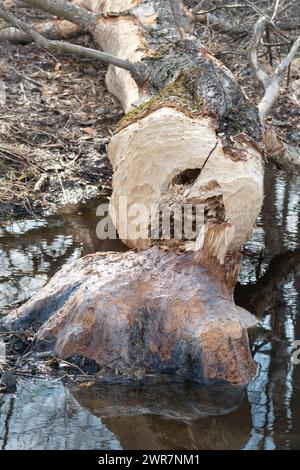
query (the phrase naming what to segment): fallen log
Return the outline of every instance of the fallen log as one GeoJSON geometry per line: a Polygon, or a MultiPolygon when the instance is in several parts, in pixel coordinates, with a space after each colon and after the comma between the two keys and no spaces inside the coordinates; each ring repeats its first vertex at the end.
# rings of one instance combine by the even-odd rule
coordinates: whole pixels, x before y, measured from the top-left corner
{"type": "MultiPolygon", "coordinates": [[[[126,114],[109,143],[109,157],[114,168],[113,193],[110,203],[111,216],[123,241],[131,248],[147,250],[138,253],[94,255],[85,258],[59,272],[46,287],[16,313],[10,314],[6,324],[15,329],[33,327],[37,332],[37,348],[51,347],[60,357],[70,358],[83,357],[93,360],[101,367],[109,363],[109,373],[139,379],[151,374],[170,374],[198,380],[220,380],[245,385],[255,374],[256,369],[251,357],[246,328],[255,323],[254,317],[234,304],[232,294],[239,270],[241,246],[251,233],[263,199],[263,155],[260,145],[262,131],[256,107],[248,102],[231,72],[209,53],[180,18],[182,13],[165,1],[91,1],[75,2],[89,9],[90,13],[77,8],[74,22],[92,33],[96,42],[104,52],[139,65],[145,71],[144,78],[137,80],[126,70],[110,65],[106,77],[107,88],[121,101],[126,114]],[[150,230],[154,207],[173,211],[186,205],[203,208],[203,225],[189,237],[166,236],[159,223],[155,238],[150,230]],[[142,221],[131,210],[137,204],[142,204],[146,214],[142,221]],[[147,230],[147,235],[133,236],[141,233],[141,222],[147,230]],[[125,197],[126,209],[120,204],[125,197]]],[[[26,0],[27,4],[39,6],[70,22],[73,6],[62,1],[26,0]]]]}

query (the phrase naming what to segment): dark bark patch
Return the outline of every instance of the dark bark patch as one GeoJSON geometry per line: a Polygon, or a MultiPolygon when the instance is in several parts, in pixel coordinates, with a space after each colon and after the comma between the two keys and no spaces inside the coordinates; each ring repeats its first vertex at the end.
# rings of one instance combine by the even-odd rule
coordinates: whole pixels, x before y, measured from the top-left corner
{"type": "Polygon", "coordinates": [[[172,182],[172,184],[174,184],[185,185],[185,186],[193,184],[201,173],[201,168],[194,168],[192,169],[187,169],[175,176],[172,182]]]}

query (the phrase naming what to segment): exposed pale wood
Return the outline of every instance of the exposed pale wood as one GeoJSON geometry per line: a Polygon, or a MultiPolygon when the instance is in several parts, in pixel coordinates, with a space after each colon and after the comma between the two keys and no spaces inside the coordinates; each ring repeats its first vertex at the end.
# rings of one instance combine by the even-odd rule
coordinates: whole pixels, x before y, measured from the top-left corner
{"type": "Polygon", "coordinates": [[[281,139],[276,133],[274,129],[270,126],[266,126],[263,139],[266,149],[267,154],[269,158],[276,166],[289,172],[299,171],[300,167],[300,147],[294,147],[288,144],[281,139]]]}
{"type": "MultiPolygon", "coordinates": [[[[213,124],[209,118],[192,119],[174,108],[163,107],[116,133],[109,146],[109,155],[115,170],[113,181],[113,194],[111,202],[115,214],[119,214],[120,196],[126,195],[129,206],[139,201],[146,205],[150,213],[151,205],[165,202],[171,205],[189,203],[209,205],[212,198],[220,196],[224,207],[224,219],[234,225],[235,234],[228,248],[238,250],[250,234],[262,203],[263,193],[263,176],[261,156],[258,149],[245,146],[245,159],[234,161],[224,150],[221,139],[217,138],[213,124]],[[180,185],[172,184],[176,176],[188,168],[202,170],[193,184],[180,185]],[[151,141],[151,145],[144,144],[151,141]]],[[[124,237],[128,245],[132,247],[145,248],[150,246],[152,240],[129,240],[124,237]]],[[[114,218],[117,227],[122,233],[122,223],[114,218]]]]}

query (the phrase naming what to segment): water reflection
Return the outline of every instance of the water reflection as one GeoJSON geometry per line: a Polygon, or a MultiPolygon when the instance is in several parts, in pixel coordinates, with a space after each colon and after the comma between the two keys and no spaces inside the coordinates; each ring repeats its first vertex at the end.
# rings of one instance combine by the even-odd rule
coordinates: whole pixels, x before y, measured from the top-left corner
{"type": "Polygon", "coordinates": [[[117,250],[121,251],[126,249],[119,240],[99,240],[96,235],[96,225],[100,219],[95,216],[96,207],[102,202],[98,200],[74,212],[59,214],[45,219],[14,221],[5,228],[0,229],[0,312],[4,313],[26,301],[45,284],[64,264],[87,254],[99,251],[117,250]]]}
{"type": "Polygon", "coordinates": [[[38,380],[30,383],[21,383],[18,387],[18,392],[16,396],[6,396],[1,405],[0,400],[0,449],[4,450],[23,449],[108,449],[120,449],[119,441],[98,418],[78,406],[76,402],[65,387],[59,383],[51,381],[38,380]]]}
{"type": "Polygon", "coordinates": [[[248,399],[251,406],[252,422],[252,430],[246,449],[300,449],[300,417],[299,366],[292,363],[293,341],[300,338],[300,325],[299,300],[300,284],[299,215],[299,192],[300,176],[287,176],[282,172],[269,170],[266,174],[265,183],[265,199],[262,214],[257,223],[258,227],[254,235],[245,248],[245,258],[240,278],[242,283],[256,281],[256,286],[248,285],[244,290],[244,296],[239,293],[240,304],[245,305],[261,317],[263,327],[270,331],[273,339],[265,343],[255,355],[255,359],[260,365],[260,373],[256,380],[248,386],[248,399]]]}
{"type": "Polygon", "coordinates": [[[168,384],[170,385],[150,386],[133,389],[118,385],[108,386],[95,386],[88,389],[76,387],[70,391],[80,405],[99,417],[109,430],[113,432],[120,442],[121,446],[126,449],[232,449],[243,448],[247,442],[251,427],[251,418],[249,406],[246,397],[245,390],[232,387],[225,387],[220,384],[210,388],[206,387],[197,387],[187,384],[168,384]]]}
{"type": "MultiPolygon", "coordinates": [[[[261,366],[257,377],[249,386],[246,394],[231,390],[229,394],[218,389],[162,387],[149,390],[137,390],[122,388],[72,388],[70,392],[60,384],[51,382],[26,383],[19,385],[17,395],[0,398],[0,442],[4,448],[140,448],[166,449],[170,448],[191,449],[243,448],[250,449],[300,449],[300,367],[292,364],[293,341],[300,338],[300,305],[299,190],[300,177],[269,169],[266,175],[264,207],[253,236],[244,248],[244,259],[236,294],[237,302],[259,315],[264,334],[258,333],[254,342],[255,359],[261,366]]],[[[0,308],[3,312],[28,298],[36,291],[64,264],[70,260],[94,251],[122,248],[119,242],[101,242],[95,236],[94,206],[87,211],[33,221],[26,221],[23,226],[14,222],[8,230],[0,232],[0,308]]]]}

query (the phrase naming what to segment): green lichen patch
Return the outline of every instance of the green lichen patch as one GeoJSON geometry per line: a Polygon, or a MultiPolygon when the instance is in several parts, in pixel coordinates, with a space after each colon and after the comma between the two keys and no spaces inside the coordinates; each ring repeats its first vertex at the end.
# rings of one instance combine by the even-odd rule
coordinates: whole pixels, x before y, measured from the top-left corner
{"type": "Polygon", "coordinates": [[[193,68],[180,72],[176,79],[172,82],[167,84],[158,92],[145,102],[135,108],[126,115],[119,123],[117,131],[142,118],[163,106],[173,107],[190,116],[196,117],[204,114],[205,105],[205,101],[202,96],[198,95],[197,90],[197,85],[201,71],[201,67],[193,67],[193,68]]]}

